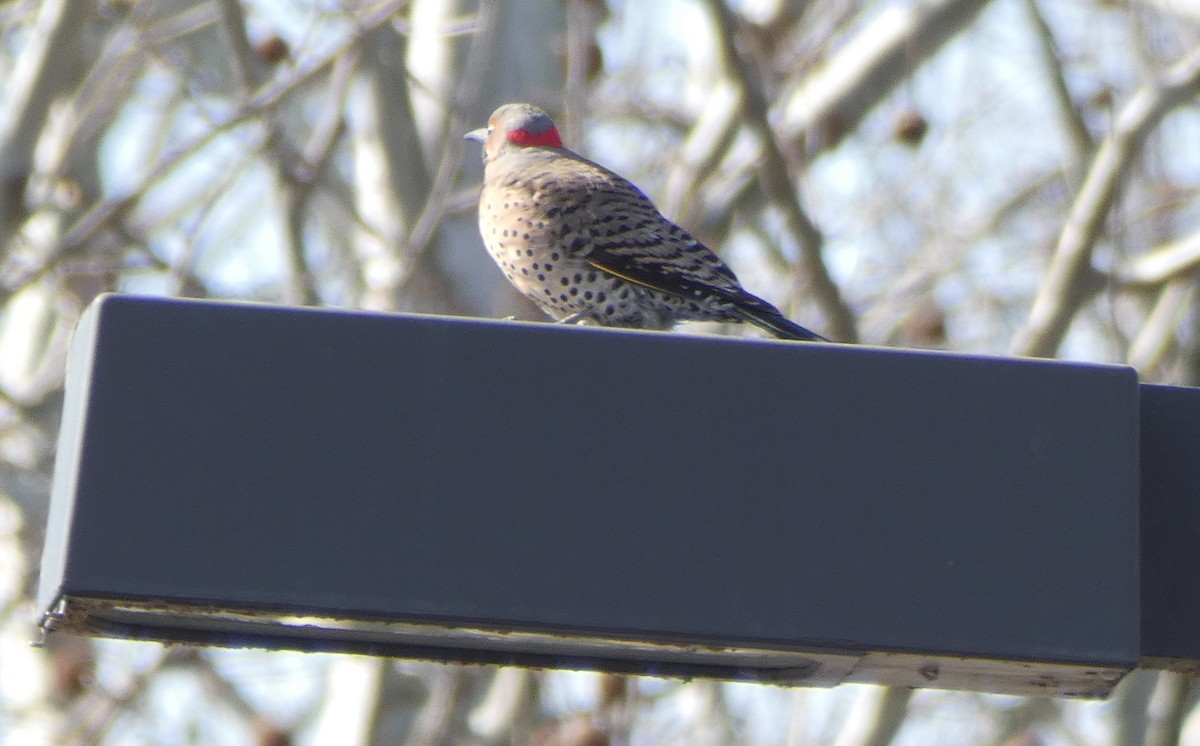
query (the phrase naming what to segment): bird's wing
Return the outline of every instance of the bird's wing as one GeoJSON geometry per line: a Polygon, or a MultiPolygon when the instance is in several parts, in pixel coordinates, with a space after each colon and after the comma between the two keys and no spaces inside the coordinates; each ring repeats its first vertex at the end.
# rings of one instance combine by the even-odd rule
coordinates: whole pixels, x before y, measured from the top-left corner
{"type": "Polygon", "coordinates": [[[584,234],[577,237],[572,246],[575,255],[592,266],[633,283],[678,296],[701,298],[717,295],[740,296],[742,291],[735,275],[716,254],[686,231],[664,217],[647,197],[631,183],[606,169],[596,166],[598,170],[587,191],[584,223],[580,227],[584,234]]]}

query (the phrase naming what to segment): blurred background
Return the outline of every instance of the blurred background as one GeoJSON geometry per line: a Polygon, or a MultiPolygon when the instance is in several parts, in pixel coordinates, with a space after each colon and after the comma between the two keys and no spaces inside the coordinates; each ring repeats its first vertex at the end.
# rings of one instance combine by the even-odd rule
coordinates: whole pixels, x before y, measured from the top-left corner
{"type": "MultiPolygon", "coordinates": [[[[70,330],[84,305],[104,291],[491,317],[543,318],[507,285],[484,251],[475,226],[480,148],[461,139],[502,102],[531,101],[552,111],[569,146],[633,179],[673,218],[721,253],[748,286],[805,325],[841,341],[1130,364],[1148,381],[1195,385],[1200,364],[1196,296],[1200,249],[1200,0],[390,0],[8,0],[0,8],[0,742],[16,744],[1012,744],[1200,744],[1196,686],[1181,673],[1134,672],[1109,702],[1087,703],[853,685],[824,690],[441,665],[346,656],[215,650],[67,638],[33,649],[33,603],[70,330]]],[[[756,334],[753,330],[693,324],[680,333],[756,334]]]]}

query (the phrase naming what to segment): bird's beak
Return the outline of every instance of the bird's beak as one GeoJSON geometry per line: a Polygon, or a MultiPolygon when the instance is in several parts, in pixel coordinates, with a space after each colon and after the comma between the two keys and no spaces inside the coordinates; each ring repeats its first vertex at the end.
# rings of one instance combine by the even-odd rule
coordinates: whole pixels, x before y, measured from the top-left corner
{"type": "Polygon", "coordinates": [[[469,132],[464,135],[464,139],[475,141],[481,143],[485,142],[487,135],[487,128],[481,128],[469,132]]]}

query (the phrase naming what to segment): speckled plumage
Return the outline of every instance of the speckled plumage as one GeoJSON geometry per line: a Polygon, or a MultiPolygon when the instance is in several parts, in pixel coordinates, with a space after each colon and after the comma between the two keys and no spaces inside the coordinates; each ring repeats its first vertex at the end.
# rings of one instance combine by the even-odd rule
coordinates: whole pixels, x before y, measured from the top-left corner
{"type": "Polygon", "coordinates": [[[731,270],[711,250],[666,218],[638,188],[622,177],[562,147],[552,120],[544,111],[528,104],[508,104],[494,111],[486,129],[467,134],[484,145],[485,177],[479,205],[480,229],[488,251],[512,284],[556,320],[645,329],[668,329],[681,320],[747,321],[785,339],[818,340],[823,338],[783,317],[774,306],[744,290],[731,270]]]}

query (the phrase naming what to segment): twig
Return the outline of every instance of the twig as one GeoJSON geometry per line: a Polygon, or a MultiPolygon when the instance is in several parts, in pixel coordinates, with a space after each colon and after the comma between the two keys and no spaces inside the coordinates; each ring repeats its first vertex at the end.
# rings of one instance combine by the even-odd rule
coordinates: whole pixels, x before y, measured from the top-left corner
{"type": "Polygon", "coordinates": [[[1034,302],[1027,322],[1014,339],[1011,349],[1015,355],[1051,357],[1055,354],[1075,315],[1095,290],[1091,263],[1092,253],[1114,201],[1119,187],[1150,133],[1168,112],[1200,95],[1200,47],[1155,80],[1142,87],[1125,106],[1116,118],[1113,131],[1105,138],[1092,163],[1072,206],[1047,272],[1046,278],[1034,302]]]}
{"type": "Polygon", "coordinates": [[[425,702],[415,717],[407,742],[407,746],[433,746],[451,742],[451,734],[456,711],[462,707],[462,701],[467,682],[467,670],[461,666],[445,666],[437,669],[430,682],[430,689],[425,702]]]}
{"type": "Polygon", "coordinates": [[[1112,743],[1119,744],[1143,744],[1149,721],[1148,707],[1161,673],[1157,671],[1138,669],[1129,673],[1115,690],[1108,706],[1112,709],[1114,724],[1112,743]]]}
{"type": "Polygon", "coordinates": [[[283,185],[283,192],[289,264],[291,268],[294,302],[313,306],[319,302],[315,278],[308,263],[303,232],[306,221],[308,204],[315,188],[345,130],[344,106],[350,85],[350,74],[356,65],[352,55],[345,55],[335,65],[327,95],[328,102],[323,109],[324,113],[314,127],[301,158],[293,164],[283,185]]]}
{"type": "Polygon", "coordinates": [[[566,62],[564,94],[565,115],[563,134],[566,143],[582,144],[583,126],[588,106],[588,81],[591,63],[591,54],[595,41],[596,30],[602,5],[588,0],[566,0],[566,62]]]}
{"type": "Polygon", "coordinates": [[[779,130],[784,139],[793,140],[805,133],[821,133],[819,148],[831,148],[846,134],[854,130],[867,113],[903,81],[908,79],[911,72],[971,23],[982,9],[988,5],[987,0],[934,0],[920,3],[892,4],[847,43],[815,73],[808,76],[785,98],[779,130]]]}
{"type": "Polygon", "coordinates": [[[761,144],[764,160],[762,173],[763,185],[768,197],[782,208],[789,228],[799,243],[803,266],[809,279],[813,296],[830,319],[830,336],[840,341],[852,343],[858,340],[856,318],[842,298],[839,289],[830,276],[822,255],[823,235],[807,215],[799,201],[785,157],[767,118],[768,104],[760,83],[747,62],[739,55],[734,41],[735,23],[732,13],[721,0],[707,0],[726,65],[743,91],[741,111],[748,127],[761,144]]]}
{"type": "MultiPolygon", "coordinates": [[[[308,265],[304,233],[305,211],[313,182],[301,174],[311,174],[313,170],[293,145],[276,109],[264,112],[263,124],[267,132],[266,150],[273,154],[275,178],[283,202],[285,247],[288,271],[288,279],[283,296],[286,302],[303,305],[316,305],[319,301],[314,277],[308,265]]],[[[267,77],[267,69],[257,55],[247,34],[245,18],[239,0],[218,0],[222,30],[232,53],[232,63],[242,95],[248,96],[258,89],[267,77]]],[[[340,122],[340,96],[344,94],[345,84],[343,79],[341,93],[335,92],[337,108],[325,108],[326,118],[332,116],[340,122]]],[[[314,136],[336,135],[338,130],[325,122],[314,136]]],[[[334,70],[342,70],[343,77],[347,74],[345,62],[351,55],[341,56],[334,70]]],[[[315,147],[332,148],[332,142],[315,147]]],[[[313,164],[319,170],[321,162],[313,164]]]]}
{"type": "Polygon", "coordinates": [[[1162,289],[1157,302],[1139,331],[1127,354],[1127,361],[1129,365],[1142,372],[1148,372],[1158,367],[1162,359],[1171,348],[1176,338],[1176,331],[1182,316],[1190,306],[1196,290],[1194,281],[1189,279],[1171,282],[1162,289]]]}
{"type": "Polygon", "coordinates": [[[1191,277],[1200,271],[1200,232],[1195,232],[1180,240],[1159,248],[1130,260],[1117,267],[1112,274],[1112,280],[1119,287],[1126,289],[1135,289],[1156,287],[1166,282],[1180,278],[1191,277]]]}
{"type": "Polygon", "coordinates": [[[526,741],[521,736],[522,727],[534,719],[541,674],[528,669],[515,667],[503,667],[486,673],[486,688],[470,711],[467,721],[472,735],[484,743],[500,743],[506,736],[517,743],[526,741]]]}
{"type": "Polygon", "coordinates": [[[1181,672],[1161,672],[1155,697],[1158,702],[1157,712],[1146,735],[1146,746],[1179,746],[1183,738],[1183,731],[1193,709],[1196,685],[1195,675],[1181,672]]]}
{"type": "Polygon", "coordinates": [[[732,145],[739,128],[740,92],[730,81],[718,81],[709,91],[699,114],[686,136],[677,159],[671,168],[664,188],[665,196],[661,203],[663,213],[684,226],[697,221],[696,211],[700,200],[694,199],[700,183],[711,174],[732,145]],[[683,214],[686,208],[690,214],[683,214]]]}
{"type": "Polygon", "coordinates": [[[128,686],[122,692],[112,692],[97,685],[92,687],[89,696],[80,700],[57,739],[58,744],[80,745],[102,743],[106,734],[118,721],[117,715],[122,711],[133,706],[145,693],[158,675],[172,663],[172,651],[164,649],[157,660],[144,670],[136,674],[128,686]]]}
{"type": "MultiPolygon", "coordinates": [[[[1027,697],[1018,702],[1015,706],[1007,709],[998,719],[996,731],[988,742],[997,746],[1013,743],[1020,743],[1020,739],[1040,724],[1055,724],[1061,722],[1062,708],[1058,701],[1052,699],[1039,697],[1027,697]]],[[[981,699],[981,695],[975,695],[975,699],[981,699]]]]}
{"type": "Polygon", "coordinates": [[[166,155],[147,171],[138,184],[125,195],[99,202],[80,217],[60,240],[48,260],[32,271],[22,273],[0,286],[0,301],[6,299],[14,290],[50,274],[59,259],[84,249],[99,231],[122,218],[135,207],[150,187],[167,176],[188,159],[201,151],[222,135],[275,108],[292,95],[329,71],[339,58],[353,50],[364,35],[390,22],[391,16],[408,4],[408,0],[390,0],[362,13],[356,33],[320,60],[297,71],[288,78],[266,86],[247,100],[243,106],[185,145],[166,155]]]}
{"type": "Polygon", "coordinates": [[[245,17],[239,0],[217,0],[218,13],[223,33],[232,53],[231,63],[237,78],[236,82],[244,95],[248,96],[258,89],[265,77],[266,72],[265,67],[258,58],[247,35],[245,17]]]}
{"type": "Polygon", "coordinates": [[[403,292],[413,280],[427,269],[434,238],[447,211],[464,150],[460,141],[468,129],[462,113],[466,103],[474,100],[482,81],[487,62],[491,57],[490,50],[496,25],[494,15],[497,11],[494,3],[484,2],[479,5],[477,20],[477,31],[472,40],[465,58],[459,87],[455,94],[447,128],[447,135],[428,198],[406,241],[402,274],[396,285],[399,292],[403,292]]]}
{"type": "Polygon", "coordinates": [[[48,0],[41,4],[34,27],[11,75],[0,111],[0,247],[5,247],[27,216],[23,198],[24,186],[32,168],[34,151],[52,102],[64,91],[76,84],[76,76],[71,72],[70,55],[63,52],[74,47],[89,15],[86,4],[77,0],[48,0]]]}
{"type": "Polygon", "coordinates": [[[835,746],[888,746],[905,721],[912,693],[911,689],[890,686],[863,690],[854,705],[846,724],[835,741],[835,746]]]}
{"type": "Polygon", "coordinates": [[[1068,183],[1072,190],[1077,189],[1082,178],[1084,169],[1095,148],[1095,143],[1080,113],[1074,104],[1066,80],[1063,67],[1052,30],[1042,14],[1038,5],[1038,0],[1024,0],[1038,44],[1041,59],[1065,128],[1070,157],[1067,172],[1068,183]]]}

